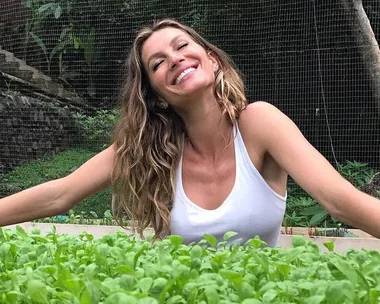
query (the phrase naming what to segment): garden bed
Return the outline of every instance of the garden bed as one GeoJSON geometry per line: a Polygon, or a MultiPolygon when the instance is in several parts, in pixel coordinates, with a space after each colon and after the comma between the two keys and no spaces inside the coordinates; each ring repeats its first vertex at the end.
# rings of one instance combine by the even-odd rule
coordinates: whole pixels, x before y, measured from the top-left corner
{"type": "MultiPolygon", "coordinates": [[[[19,226],[14,229],[0,229],[0,303],[11,303],[104,304],[197,304],[225,304],[229,303],[260,304],[300,303],[317,304],[361,303],[372,304],[379,304],[380,296],[379,286],[380,278],[380,255],[379,251],[351,250],[344,254],[334,252],[330,242],[327,247],[329,252],[323,254],[316,243],[306,241],[303,236],[281,235],[292,239],[291,248],[267,248],[257,237],[240,246],[225,246],[234,233],[228,232],[224,235],[224,241],[219,243],[209,234],[197,244],[184,245],[181,238],[177,236],[170,236],[163,241],[152,243],[150,239],[142,240],[126,233],[107,233],[98,238],[83,231],[78,235],[56,233],[66,225],[55,225],[56,229],[45,235],[37,230],[48,225],[34,224],[23,224],[31,229],[29,233],[19,226]]],[[[90,232],[92,227],[81,226],[71,232],[79,233],[84,228],[90,232]]]]}
{"type": "MultiPolygon", "coordinates": [[[[377,250],[380,251],[380,239],[375,238],[361,230],[353,229],[344,230],[352,237],[336,237],[320,235],[315,234],[323,234],[325,229],[321,228],[316,231],[314,228],[292,227],[283,227],[281,233],[278,246],[284,248],[290,248],[292,245],[292,240],[294,235],[302,235],[305,239],[314,243],[320,247],[322,251],[328,251],[324,243],[329,242],[334,242],[335,251],[340,252],[344,252],[350,249],[354,249],[358,250],[365,249],[377,250]]],[[[123,229],[119,226],[93,225],[61,224],[40,223],[30,222],[26,222],[19,225],[26,231],[29,232],[36,227],[40,230],[42,234],[46,234],[52,231],[52,227],[55,227],[56,232],[60,234],[79,235],[84,232],[91,234],[96,238],[100,238],[106,234],[113,233],[117,231],[122,231],[128,234],[132,234],[136,232],[132,229],[123,229]]],[[[147,228],[144,232],[145,237],[153,233],[153,229],[147,228]]],[[[15,229],[17,225],[6,226],[6,228],[15,229]]]]}

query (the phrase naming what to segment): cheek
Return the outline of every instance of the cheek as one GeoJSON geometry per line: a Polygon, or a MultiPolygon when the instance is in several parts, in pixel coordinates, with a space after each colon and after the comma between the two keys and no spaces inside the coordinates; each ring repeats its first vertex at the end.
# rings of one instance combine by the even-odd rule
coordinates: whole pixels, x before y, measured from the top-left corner
{"type": "Polygon", "coordinates": [[[166,97],[165,88],[163,83],[161,82],[157,82],[157,80],[155,81],[151,81],[150,83],[154,93],[155,94],[157,98],[161,98],[160,97],[165,99],[166,97]]]}
{"type": "Polygon", "coordinates": [[[150,84],[152,88],[156,91],[159,91],[163,84],[163,78],[157,73],[153,75],[152,74],[149,78],[150,84]]]}

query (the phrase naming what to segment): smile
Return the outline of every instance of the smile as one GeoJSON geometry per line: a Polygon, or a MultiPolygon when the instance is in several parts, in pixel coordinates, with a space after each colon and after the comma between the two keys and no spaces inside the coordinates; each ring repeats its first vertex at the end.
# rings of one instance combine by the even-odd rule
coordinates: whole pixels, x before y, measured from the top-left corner
{"type": "Polygon", "coordinates": [[[196,70],[195,68],[191,67],[189,68],[188,68],[185,70],[176,78],[175,82],[176,86],[187,74],[196,70]]]}

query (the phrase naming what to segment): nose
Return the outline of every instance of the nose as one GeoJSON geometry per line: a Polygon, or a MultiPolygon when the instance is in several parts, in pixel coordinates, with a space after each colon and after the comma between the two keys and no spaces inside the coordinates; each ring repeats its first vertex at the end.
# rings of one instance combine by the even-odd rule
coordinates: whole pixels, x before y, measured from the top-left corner
{"type": "Polygon", "coordinates": [[[170,57],[170,69],[173,70],[178,67],[179,64],[183,61],[184,61],[183,55],[182,57],[180,54],[172,54],[170,57]]]}

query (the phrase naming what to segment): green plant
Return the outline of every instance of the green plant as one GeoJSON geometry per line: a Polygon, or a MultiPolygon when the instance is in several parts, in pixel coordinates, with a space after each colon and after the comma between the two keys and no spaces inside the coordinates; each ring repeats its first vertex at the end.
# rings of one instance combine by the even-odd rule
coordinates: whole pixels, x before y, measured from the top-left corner
{"type": "MultiPolygon", "coordinates": [[[[73,209],[68,212],[68,215],[61,215],[43,218],[34,220],[33,222],[40,223],[47,223],[72,224],[76,224],[83,225],[81,224],[90,225],[111,225],[113,226],[117,225],[113,218],[110,210],[109,209],[104,212],[103,217],[99,218],[97,213],[94,211],[88,211],[90,212],[82,211],[77,212],[73,209]]],[[[123,223],[128,227],[128,222],[126,221],[123,223]]]]}
{"type": "Polygon", "coordinates": [[[200,242],[187,245],[182,243],[181,237],[172,235],[163,240],[152,243],[150,237],[145,240],[120,232],[109,234],[97,239],[91,234],[84,232],[78,236],[60,235],[54,230],[45,236],[35,229],[28,234],[19,226],[14,230],[0,229],[0,264],[1,278],[0,303],[93,303],[108,304],[129,303],[133,304],[216,303],[224,304],[231,303],[255,304],[304,303],[335,304],[342,303],[363,303],[374,304],[379,303],[380,297],[378,286],[380,279],[378,268],[380,261],[380,252],[362,250],[362,251],[350,250],[345,255],[334,252],[334,243],[328,241],[325,245],[329,252],[323,254],[317,245],[299,236],[293,237],[293,249],[268,248],[264,242],[257,238],[252,239],[241,245],[232,244],[236,233],[228,231],[219,243],[214,236],[206,234],[200,242]]]}
{"type": "MultiPolygon", "coordinates": [[[[343,225],[329,215],[329,214],[318,202],[313,199],[293,180],[289,177],[288,188],[288,192],[287,207],[283,222],[284,226],[295,226],[306,227],[323,226],[336,228],[339,225],[343,225]]],[[[367,164],[354,161],[347,161],[347,163],[343,165],[339,165],[337,169],[340,174],[358,188],[359,188],[368,182],[375,172],[375,169],[369,168],[367,164]]]]}
{"type": "Polygon", "coordinates": [[[354,161],[346,161],[348,162],[344,165],[338,165],[337,171],[346,179],[351,182],[354,186],[358,188],[366,184],[375,173],[374,169],[368,167],[368,164],[354,161]]]}
{"type": "MultiPolygon", "coordinates": [[[[16,168],[12,171],[4,175],[0,187],[0,196],[6,196],[22,190],[39,184],[47,181],[63,177],[71,173],[90,158],[95,155],[95,153],[84,149],[72,149],[60,153],[56,155],[33,161],[24,164],[16,168]]],[[[93,210],[98,214],[103,214],[111,207],[111,189],[106,189],[85,199],[72,210],[79,214],[83,211],[93,210]]]]}
{"type": "Polygon", "coordinates": [[[48,71],[50,72],[51,61],[53,56],[51,53],[49,57],[49,51],[43,40],[37,33],[42,31],[43,25],[45,20],[52,16],[56,19],[60,18],[65,8],[67,8],[67,12],[70,13],[70,9],[69,0],[63,0],[55,2],[47,2],[43,0],[22,0],[21,3],[26,9],[29,9],[30,13],[25,28],[25,34],[24,49],[29,43],[31,37],[34,41],[40,48],[43,53],[48,64],[48,71]]]}
{"type": "Polygon", "coordinates": [[[80,214],[81,212],[85,212],[86,214],[90,211],[94,212],[98,215],[104,215],[111,207],[112,194],[112,190],[109,188],[97,193],[90,197],[86,198],[80,202],[81,203],[77,205],[72,209],[76,214],[80,214]]]}
{"type": "Polygon", "coordinates": [[[119,115],[119,109],[113,109],[109,110],[99,110],[95,116],[88,116],[77,112],[74,116],[77,121],[82,128],[84,132],[84,140],[82,143],[83,147],[97,152],[101,150],[110,145],[112,136],[112,132],[115,125],[118,119],[119,115]]]}
{"type": "Polygon", "coordinates": [[[287,207],[283,222],[284,226],[314,227],[324,225],[322,226],[336,227],[338,222],[333,218],[329,214],[317,201],[308,196],[304,197],[299,197],[289,196],[287,200],[287,207]]]}
{"type": "Polygon", "coordinates": [[[39,184],[46,181],[62,177],[74,171],[82,164],[90,158],[95,155],[95,153],[82,149],[70,149],[57,154],[26,163],[17,167],[12,171],[6,174],[4,182],[17,186],[23,189],[39,184]]]}

